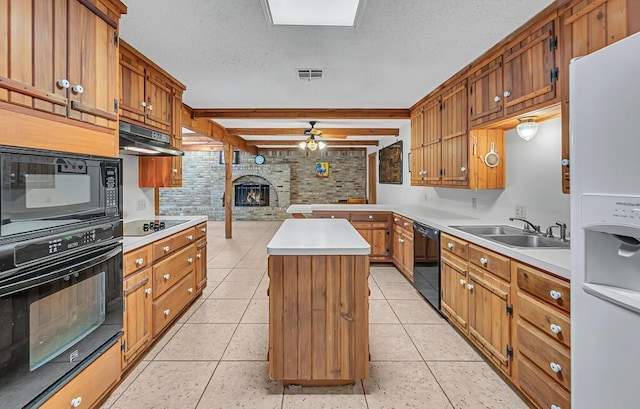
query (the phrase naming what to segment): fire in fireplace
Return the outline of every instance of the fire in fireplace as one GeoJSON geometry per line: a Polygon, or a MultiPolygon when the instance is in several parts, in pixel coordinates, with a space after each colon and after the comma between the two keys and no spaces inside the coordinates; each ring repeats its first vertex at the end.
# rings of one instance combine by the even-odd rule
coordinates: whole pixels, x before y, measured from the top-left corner
{"type": "Polygon", "coordinates": [[[246,184],[237,184],[234,186],[235,192],[235,206],[240,206],[244,207],[251,206],[269,206],[269,185],[244,183],[246,184]]]}

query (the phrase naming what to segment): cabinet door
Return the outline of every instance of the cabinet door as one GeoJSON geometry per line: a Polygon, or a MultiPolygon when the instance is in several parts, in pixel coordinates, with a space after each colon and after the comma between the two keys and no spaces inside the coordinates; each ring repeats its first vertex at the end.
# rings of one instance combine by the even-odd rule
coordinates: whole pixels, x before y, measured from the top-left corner
{"type": "Polygon", "coordinates": [[[468,285],[467,264],[453,256],[443,254],[441,262],[441,306],[443,310],[450,318],[453,323],[466,333],[467,329],[469,309],[468,303],[469,297],[468,285]]]}
{"type": "Polygon", "coordinates": [[[423,166],[423,149],[424,115],[421,109],[420,112],[411,116],[411,161],[410,165],[411,175],[411,182],[412,186],[419,186],[423,184],[422,179],[424,167],[423,166]]]}
{"type": "Polygon", "coordinates": [[[442,169],[441,164],[441,142],[432,142],[423,147],[423,177],[422,175],[423,184],[430,185],[441,185],[441,173],[442,169]]]}
{"type": "Polygon", "coordinates": [[[424,107],[424,140],[423,144],[424,148],[423,153],[423,177],[424,184],[431,185],[441,185],[441,179],[440,175],[441,169],[441,102],[439,97],[431,101],[424,107]]]}
{"type": "Polygon", "coordinates": [[[389,252],[389,232],[388,228],[373,228],[371,231],[371,245],[372,249],[371,253],[371,257],[381,258],[385,259],[388,258],[389,252]]]}
{"type": "Polygon", "coordinates": [[[120,90],[120,98],[119,111],[121,119],[131,119],[143,125],[145,121],[145,108],[146,104],[144,91],[145,89],[145,69],[143,63],[132,53],[125,47],[125,46],[121,46],[120,53],[120,79],[121,83],[120,90]]]}
{"type": "Polygon", "coordinates": [[[413,255],[414,249],[413,251],[414,244],[412,238],[406,235],[403,235],[404,242],[403,245],[403,265],[405,273],[411,282],[413,282],[413,270],[414,264],[413,255]]]}
{"type": "Polygon", "coordinates": [[[510,298],[510,286],[473,266],[469,266],[469,283],[472,287],[467,287],[469,294],[469,333],[472,339],[478,343],[481,349],[488,353],[492,359],[505,373],[509,374],[511,366],[509,357],[507,353],[507,348],[510,344],[511,325],[512,317],[507,311],[507,305],[511,305],[510,298]]]}
{"type": "Polygon", "coordinates": [[[74,119],[112,129],[116,129],[118,125],[117,97],[118,83],[118,48],[117,25],[115,21],[109,17],[107,9],[98,2],[95,6],[101,15],[96,14],[84,5],[84,1],[73,0],[69,2],[69,45],[68,54],[69,64],[68,68],[70,85],[69,97],[70,101],[69,117],[74,119]]]}
{"type": "Polygon", "coordinates": [[[172,91],[168,84],[164,81],[160,75],[150,68],[147,68],[147,75],[145,84],[146,116],[146,123],[149,125],[169,133],[171,132],[172,108],[172,91]]]}
{"type": "MultiPolygon", "coordinates": [[[[171,116],[173,129],[171,135],[171,142],[173,146],[179,149],[182,149],[182,118],[181,114],[182,110],[182,89],[173,89],[172,94],[172,114],[171,116]]],[[[182,166],[183,160],[182,156],[175,156],[170,158],[171,160],[171,177],[170,179],[171,187],[182,187],[182,166]]]]}
{"type": "Polygon", "coordinates": [[[123,286],[124,288],[124,314],[123,318],[124,338],[124,349],[122,353],[122,366],[125,367],[137,357],[144,349],[151,339],[152,305],[152,292],[151,269],[149,268],[137,273],[124,280],[123,286]]]}
{"type": "Polygon", "coordinates": [[[478,68],[473,70],[468,80],[469,127],[473,128],[488,122],[501,118],[503,115],[503,78],[502,55],[492,59],[478,68]]]}
{"type": "Polygon", "coordinates": [[[554,102],[556,98],[556,85],[557,75],[556,60],[557,38],[554,33],[554,21],[549,21],[541,27],[534,30],[523,38],[518,38],[506,46],[504,54],[504,103],[507,116],[537,108],[541,108],[554,102]]]}
{"type": "Polygon", "coordinates": [[[404,241],[402,237],[401,229],[394,225],[392,236],[392,260],[395,266],[401,271],[404,264],[404,258],[403,243],[404,241]]]}
{"type": "Polygon", "coordinates": [[[0,101],[6,102],[63,116],[67,116],[67,89],[57,85],[58,81],[67,79],[67,1],[52,1],[39,0],[35,1],[0,1],[0,34],[0,96],[0,101]]]}
{"type": "Polygon", "coordinates": [[[201,238],[196,243],[196,255],[195,253],[196,261],[195,269],[196,281],[196,289],[198,293],[201,292],[204,287],[206,287],[207,281],[207,243],[206,238],[201,238]]]}
{"type": "Polygon", "coordinates": [[[467,107],[467,85],[466,80],[461,83],[454,86],[443,93],[442,100],[441,122],[442,134],[442,184],[452,186],[468,186],[469,182],[468,159],[469,161],[468,142],[467,119],[466,111],[467,107]]]}

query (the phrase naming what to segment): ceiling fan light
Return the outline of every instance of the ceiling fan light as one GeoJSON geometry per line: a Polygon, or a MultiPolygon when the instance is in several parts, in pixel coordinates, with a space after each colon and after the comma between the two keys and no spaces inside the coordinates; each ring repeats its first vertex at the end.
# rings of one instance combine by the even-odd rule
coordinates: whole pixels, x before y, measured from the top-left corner
{"type": "Polygon", "coordinates": [[[303,141],[299,143],[299,147],[304,150],[306,147],[306,141],[303,141]]]}
{"type": "Polygon", "coordinates": [[[532,139],[537,133],[539,126],[535,121],[535,117],[526,117],[519,120],[521,122],[517,125],[516,130],[518,134],[523,140],[528,141],[532,139]]]}
{"type": "Polygon", "coordinates": [[[316,139],[312,139],[307,142],[307,148],[311,151],[315,151],[317,148],[318,150],[318,143],[314,140],[316,139]]]}
{"type": "Polygon", "coordinates": [[[325,143],[321,141],[319,142],[318,143],[318,148],[322,150],[323,149],[326,147],[326,143],[325,143]]]}

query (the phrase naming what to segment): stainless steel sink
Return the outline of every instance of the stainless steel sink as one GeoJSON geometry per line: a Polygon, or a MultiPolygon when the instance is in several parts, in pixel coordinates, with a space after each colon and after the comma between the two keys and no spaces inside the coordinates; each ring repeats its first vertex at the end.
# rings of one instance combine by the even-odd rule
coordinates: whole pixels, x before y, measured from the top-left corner
{"type": "Polygon", "coordinates": [[[569,248],[571,244],[559,240],[538,235],[532,234],[521,235],[485,235],[484,237],[487,239],[502,243],[511,246],[529,248],[569,248]]]}
{"type": "Polygon", "coordinates": [[[524,230],[516,228],[510,226],[500,225],[474,225],[470,226],[450,226],[456,229],[475,235],[485,236],[488,235],[520,235],[525,234],[524,230]]]}

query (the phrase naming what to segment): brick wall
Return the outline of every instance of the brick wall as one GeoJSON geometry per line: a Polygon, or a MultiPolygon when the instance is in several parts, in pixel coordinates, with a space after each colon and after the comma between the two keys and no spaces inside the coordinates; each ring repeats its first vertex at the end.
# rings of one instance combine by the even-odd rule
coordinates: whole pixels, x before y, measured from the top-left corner
{"type": "MultiPolygon", "coordinates": [[[[233,165],[233,179],[256,180],[265,179],[270,185],[270,207],[233,207],[234,220],[278,220],[287,218],[286,210],[290,204],[334,203],[349,197],[364,197],[366,188],[366,150],[361,150],[330,150],[312,153],[298,150],[280,151],[262,151],[266,162],[262,165],[254,164],[254,156],[240,151],[240,164],[233,165]],[[315,177],[315,164],[320,161],[329,163],[329,176],[325,178],[315,177]]],[[[208,215],[210,220],[224,220],[223,198],[224,188],[224,164],[219,164],[219,152],[186,152],[183,161],[183,188],[160,188],[160,213],[164,215],[208,215]]]]}

